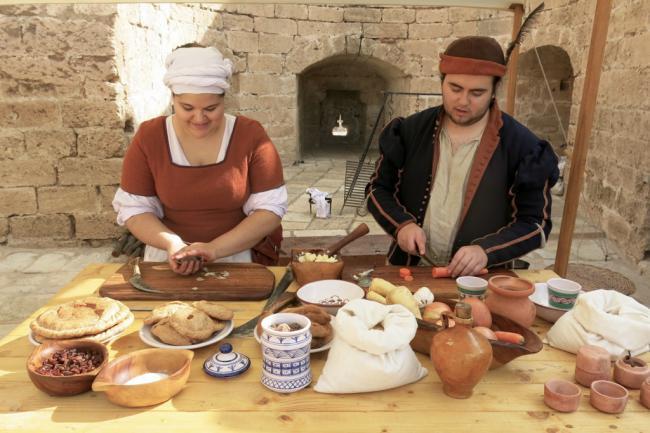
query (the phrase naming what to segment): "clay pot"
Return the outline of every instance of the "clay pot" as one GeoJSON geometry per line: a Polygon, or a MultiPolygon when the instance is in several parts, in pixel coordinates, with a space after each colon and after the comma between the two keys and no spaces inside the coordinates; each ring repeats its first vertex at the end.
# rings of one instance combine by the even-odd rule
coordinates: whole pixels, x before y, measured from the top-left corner
{"type": "Polygon", "coordinates": [[[456,305],[456,315],[443,314],[443,326],[447,327],[449,315],[455,319],[456,326],[442,330],[434,335],[431,343],[430,354],[435,369],[443,384],[443,391],[450,397],[462,399],[470,397],[476,384],[480,381],[489,368],[492,361],[492,348],[489,341],[477,332],[472,330],[471,307],[467,304],[460,302],[456,305]]]}
{"type": "Polygon", "coordinates": [[[557,379],[552,379],[545,383],[544,388],[544,402],[548,407],[561,412],[572,412],[576,411],[579,405],[582,392],[578,386],[565,380],[557,379]]]}
{"type": "Polygon", "coordinates": [[[611,380],[611,365],[609,352],[601,347],[592,345],[585,345],[579,348],[576,358],[575,379],[578,383],[588,387],[593,382],[597,380],[611,380]]]}
{"type": "Polygon", "coordinates": [[[599,380],[593,382],[591,385],[591,390],[590,401],[591,405],[602,412],[616,414],[624,411],[629,395],[628,391],[622,386],[613,382],[605,380],[599,380]]]}
{"type": "Polygon", "coordinates": [[[649,409],[650,409],[650,377],[647,377],[641,386],[640,397],[640,401],[642,405],[649,409]]]}
{"type": "Polygon", "coordinates": [[[524,279],[509,276],[497,275],[488,280],[489,293],[485,302],[491,312],[508,318],[527,328],[531,326],[534,321],[536,314],[535,304],[528,298],[535,290],[534,286],[531,282],[524,279]]]}
{"type": "Polygon", "coordinates": [[[650,368],[646,362],[639,358],[633,357],[628,358],[622,358],[616,361],[614,365],[614,380],[618,383],[630,389],[640,389],[643,382],[646,378],[650,377],[650,368]]]}
{"type": "Polygon", "coordinates": [[[302,253],[326,254],[323,249],[293,249],[292,256],[291,266],[294,277],[298,284],[302,286],[315,281],[324,280],[331,280],[340,279],[344,267],[344,263],[340,256],[337,256],[338,260],[332,263],[326,262],[298,262],[297,257],[302,253]]]}

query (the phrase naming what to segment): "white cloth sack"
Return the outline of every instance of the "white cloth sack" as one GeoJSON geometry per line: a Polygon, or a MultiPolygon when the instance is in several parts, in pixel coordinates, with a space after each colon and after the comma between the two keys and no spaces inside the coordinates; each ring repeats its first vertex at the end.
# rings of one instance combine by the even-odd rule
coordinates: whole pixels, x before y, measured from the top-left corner
{"type": "Polygon", "coordinates": [[[330,211],[329,206],[326,200],[330,193],[321,191],[316,188],[308,188],[306,191],[310,196],[314,203],[316,207],[316,218],[328,218],[330,215],[330,211]]]}
{"type": "Polygon", "coordinates": [[[650,310],[632,298],[613,290],[599,289],[579,295],[574,308],[563,315],[552,327],[547,334],[548,343],[552,346],[575,354],[580,347],[586,344],[595,345],[606,349],[611,355],[612,359],[617,359],[625,355],[628,350],[635,356],[650,351],[650,310]]]}
{"type": "Polygon", "coordinates": [[[428,374],[428,370],[422,367],[409,344],[414,337],[417,329],[417,323],[414,316],[403,305],[385,305],[363,299],[359,299],[350,302],[340,309],[332,323],[335,331],[335,335],[326,363],[315,387],[315,391],[325,393],[353,393],[377,391],[393,388],[417,381],[428,374]],[[381,324],[384,329],[372,329],[381,324]]]}

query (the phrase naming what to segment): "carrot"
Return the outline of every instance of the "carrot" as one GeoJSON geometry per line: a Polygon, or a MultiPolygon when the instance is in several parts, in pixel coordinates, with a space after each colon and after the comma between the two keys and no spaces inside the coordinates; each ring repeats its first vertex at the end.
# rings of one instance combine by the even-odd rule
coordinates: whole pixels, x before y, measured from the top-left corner
{"type": "Polygon", "coordinates": [[[407,276],[411,276],[411,271],[407,268],[401,268],[400,267],[399,272],[400,277],[404,278],[407,276]]]}
{"type": "Polygon", "coordinates": [[[512,332],[500,331],[495,331],[496,338],[500,341],[521,345],[525,344],[525,338],[520,334],[512,332]]]}
{"type": "MultiPolygon", "coordinates": [[[[433,278],[447,278],[451,277],[451,273],[447,267],[433,267],[432,270],[432,274],[433,278]]],[[[484,268],[479,271],[478,275],[483,275],[488,273],[488,268],[484,268]]]]}
{"type": "Polygon", "coordinates": [[[404,280],[408,282],[410,282],[414,280],[414,277],[411,275],[407,275],[403,277],[404,280]]]}

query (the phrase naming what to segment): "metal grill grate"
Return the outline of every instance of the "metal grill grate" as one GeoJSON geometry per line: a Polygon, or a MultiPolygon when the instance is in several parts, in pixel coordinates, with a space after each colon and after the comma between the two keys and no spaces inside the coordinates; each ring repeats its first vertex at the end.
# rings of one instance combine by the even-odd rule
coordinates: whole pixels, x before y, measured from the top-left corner
{"type": "Polygon", "coordinates": [[[346,198],[345,206],[355,207],[359,208],[364,206],[365,200],[365,188],[371,177],[374,172],[375,166],[373,163],[362,163],[358,176],[351,192],[350,189],[358,169],[360,162],[347,160],[345,170],[344,195],[346,198]]]}

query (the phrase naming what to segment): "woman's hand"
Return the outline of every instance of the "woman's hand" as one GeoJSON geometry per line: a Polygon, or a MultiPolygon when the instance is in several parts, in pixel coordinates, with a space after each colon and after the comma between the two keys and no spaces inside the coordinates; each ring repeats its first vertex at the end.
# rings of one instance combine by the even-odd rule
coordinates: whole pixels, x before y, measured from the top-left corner
{"type": "Polygon", "coordinates": [[[200,255],[189,252],[190,246],[183,243],[179,249],[177,245],[171,246],[168,250],[168,262],[172,271],[182,275],[190,275],[199,271],[203,266],[206,260],[200,255]]]}
{"type": "Polygon", "coordinates": [[[463,246],[457,251],[447,268],[453,278],[460,276],[473,275],[477,275],[487,266],[488,258],[483,248],[477,245],[463,246]]]}
{"type": "Polygon", "coordinates": [[[426,249],[425,250],[426,242],[426,236],[423,229],[415,223],[410,223],[400,229],[397,235],[397,241],[400,248],[409,254],[419,256],[425,255],[426,249]]]}
{"type": "Polygon", "coordinates": [[[182,248],[169,256],[169,261],[170,265],[175,272],[185,275],[193,274],[201,269],[204,263],[213,262],[217,257],[214,247],[209,243],[196,242],[182,248]]]}

